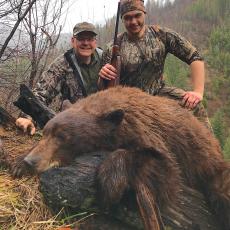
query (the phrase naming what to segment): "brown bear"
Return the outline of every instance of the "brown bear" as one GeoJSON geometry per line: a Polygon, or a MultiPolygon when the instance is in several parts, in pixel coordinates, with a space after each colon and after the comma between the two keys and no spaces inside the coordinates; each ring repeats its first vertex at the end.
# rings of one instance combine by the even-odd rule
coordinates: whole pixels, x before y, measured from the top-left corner
{"type": "MultiPolygon", "coordinates": [[[[118,203],[126,190],[135,190],[138,206],[146,229],[162,229],[160,210],[177,204],[177,197],[179,196],[182,182],[201,191],[206,195],[208,203],[219,218],[222,229],[229,230],[230,222],[230,163],[224,161],[218,142],[210,131],[205,128],[190,112],[179,106],[176,101],[156,96],[149,95],[138,89],[125,87],[117,87],[100,92],[81,100],[66,110],[58,114],[46,124],[43,133],[43,138],[23,160],[38,172],[42,172],[50,167],[51,162],[58,161],[63,165],[68,164],[78,155],[102,150],[112,152],[101,165],[98,171],[98,179],[105,203],[118,203]]],[[[19,169],[15,169],[16,174],[19,169]]]]}

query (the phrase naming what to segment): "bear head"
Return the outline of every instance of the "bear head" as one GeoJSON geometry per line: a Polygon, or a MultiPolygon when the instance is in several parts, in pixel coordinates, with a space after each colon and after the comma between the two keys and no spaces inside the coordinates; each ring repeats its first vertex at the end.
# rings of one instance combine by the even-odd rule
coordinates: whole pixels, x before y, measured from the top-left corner
{"type": "Polygon", "coordinates": [[[95,115],[80,108],[79,110],[77,106],[66,110],[58,114],[45,125],[43,132],[43,136],[39,143],[34,147],[26,157],[24,161],[35,169],[38,173],[48,169],[53,162],[63,165],[69,164],[75,157],[84,153],[92,152],[102,150],[110,151],[116,149],[118,144],[116,136],[116,132],[121,124],[125,114],[122,109],[116,109],[99,115],[95,115]]]}

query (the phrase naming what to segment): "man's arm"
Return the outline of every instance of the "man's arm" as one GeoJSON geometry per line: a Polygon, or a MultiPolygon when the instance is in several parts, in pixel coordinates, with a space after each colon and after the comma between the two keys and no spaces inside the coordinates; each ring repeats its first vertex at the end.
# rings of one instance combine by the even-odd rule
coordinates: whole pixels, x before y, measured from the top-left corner
{"type": "Polygon", "coordinates": [[[66,73],[68,68],[68,64],[64,58],[64,56],[63,55],[58,58],[50,65],[49,69],[42,74],[42,77],[33,90],[32,90],[34,94],[40,101],[44,103],[48,106],[56,96],[60,93],[61,89],[61,83],[63,79],[63,76],[67,74],[66,73]]]}
{"type": "Polygon", "coordinates": [[[193,88],[193,91],[190,91],[186,92],[183,98],[182,105],[183,103],[185,107],[191,109],[195,108],[198,103],[203,100],[204,89],[205,77],[204,62],[202,61],[195,61],[190,64],[190,66],[191,80],[193,88]]]}
{"type": "Polygon", "coordinates": [[[204,89],[205,75],[203,58],[195,47],[186,39],[182,36],[177,33],[176,32],[166,28],[160,28],[160,33],[165,35],[165,44],[167,52],[171,53],[177,57],[181,60],[187,63],[190,67],[190,75],[193,88],[193,90],[191,91],[186,92],[183,98],[182,103],[186,108],[191,109],[195,108],[198,103],[203,99],[204,89]]]}
{"type": "MultiPolygon", "coordinates": [[[[33,90],[34,95],[43,103],[48,106],[52,101],[55,96],[60,92],[61,88],[61,82],[62,78],[65,73],[66,69],[68,68],[68,64],[66,62],[64,58],[64,56],[62,56],[58,58],[52,63],[47,71],[43,73],[41,80],[37,83],[36,87],[33,90]]],[[[25,132],[27,132],[31,135],[35,134],[36,129],[31,117],[25,114],[25,116],[23,113],[23,117],[19,117],[16,121],[16,125],[25,132]]]]}

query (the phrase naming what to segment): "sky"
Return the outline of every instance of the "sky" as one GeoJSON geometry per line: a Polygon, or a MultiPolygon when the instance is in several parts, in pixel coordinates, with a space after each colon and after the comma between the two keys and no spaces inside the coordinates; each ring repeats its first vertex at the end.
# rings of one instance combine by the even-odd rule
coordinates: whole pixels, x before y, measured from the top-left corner
{"type": "MultiPolygon", "coordinates": [[[[94,24],[101,24],[101,25],[105,24],[106,20],[106,19],[110,18],[115,15],[116,15],[117,12],[118,0],[69,0],[69,4],[68,11],[64,9],[63,16],[63,17],[67,17],[66,18],[65,24],[63,29],[63,33],[72,33],[72,30],[75,24],[85,21],[90,22],[94,24]]],[[[165,1],[163,0],[157,0],[163,3],[165,1]]],[[[175,0],[171,0],[172,3],[175,0]]],[[[147,0],[144,1],[147,2],[147,0]]]]}
{"type": "Polygon", "coordinates": [[[94,24],[104,24],[106,20],[116,14],[117,10],[117,8],[118,0],[70,0],[69,4],[69,8],[68,12],[66,16],[66,21],[63,30],[64,33],[71,33],[74,26],[76,24],[80,22],[85,21],[90,22],[94,24]]]}

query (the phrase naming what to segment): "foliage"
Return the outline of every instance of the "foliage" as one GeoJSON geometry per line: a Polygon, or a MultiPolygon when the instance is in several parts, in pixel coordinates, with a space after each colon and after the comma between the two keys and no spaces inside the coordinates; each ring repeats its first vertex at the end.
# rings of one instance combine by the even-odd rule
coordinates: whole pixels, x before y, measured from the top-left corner
{"type": "Polygon", "coordinates": [[[207,20],[213,23],[216,23],[223,18],[228,16],[230,11],[230,4],[229,0],[198,0],[193,2],[188,11],[188,15],[189,14],[195,17],[203,20],[207,20]]]}
{"type": "Polygon", "coordinates": [[[226,138],[225,143],[223,148],[223,152],[226,159],[230,159],[230,133],[229,136],[226,138]]]}
{"type": "Polygon", "coordinates": [[[222,148],[224,147],[225,139],[225,127],[224,118],[223,120],[224,113],[222,109],[219,109],[214,115],[211,119],[211,122],[213,130],[215,135],[219,141],[222,148]]]}
{"type": "Polygon", "coordinates": [[[26,74],[28,77],[29,72],[31,67],[29,57],[23,56],[19,57],[12,58],[2,63],[0,70],[0,74],[2,78],[3,79],[10,84],[12,84],[12,82],[18,81],[18,83],[23,82],[21,81],[25,80],[26,74]],[[25,79],[22,79],[23,78],[25,79]]]}
{"type": "Polygon", "coordinates": [[[2,100],[2,105],[6,110],[11,112],[13,116],[17,116],[18,114],[18,110],[12,103],[16,98],[18,95],[18,89],[20,84],[28,81],[31,68],[30,60],[28,56],[20,56],[22,57],[17,57],[11,58],[2,63],[0,69],[0,96],[2,100]]]}
{"type": "Polygon", "coordinates": [[[209,43],[209,61],[212,67],[215,68],[221,72],[226,76],[230,76],[230,64],[229,66],[230,60],[230,20],[225,24],[215,28],[211,33],[209,43]]]}
{"type": "Polygon", "coordinates": [[[217,74],[219,75],[213,77],[211,84],[212,94],[214,94],[216,96],[220,95],[221,91],[225,85],[226,86],[228,84],[228,80],[224,78],[221,74],[217,74]]]}
{"type": "Polygon", "coordinates": [[[166,84],[170,86],[174,86],[179,88],[186,89],[188,88],[188,77],[187,79],[188,73],[188,68],[186,64],[181,61],[177,58],[171,55],[168,55],[165,65],[164,73],[166,84]]]}

